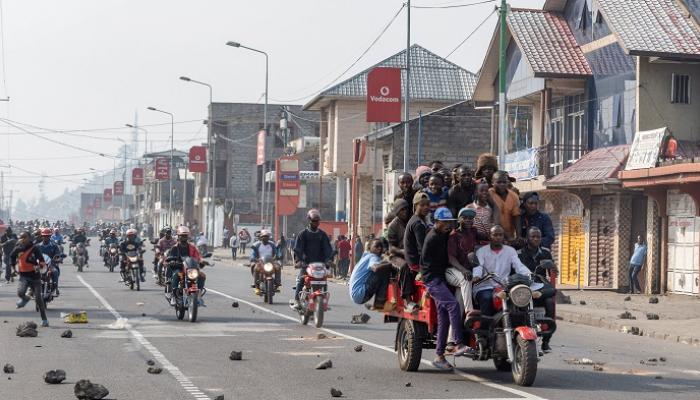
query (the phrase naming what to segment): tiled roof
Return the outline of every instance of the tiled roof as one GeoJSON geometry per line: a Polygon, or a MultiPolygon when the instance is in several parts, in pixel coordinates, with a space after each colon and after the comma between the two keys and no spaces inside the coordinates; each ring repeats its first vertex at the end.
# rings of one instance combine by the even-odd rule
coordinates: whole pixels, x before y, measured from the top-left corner
{"type": "MultiPolygon", "coordinates": [[[[471,100],[477,79],[476,75],[442,58],[420,46],[413,44],[411,48],[411,65],[410,94],[412,100],[435,100],[455,103],[460,101],[471,100]]],[[[352,77],[325,90],[303,107],[308,108],[322,97],[329,96],[354,97],[365,97],[367,93],[366,81],[369,71],[376,67],[391,67],[406,68],[406,50],[403,50],[352,77]]],[[[405,89],[405,75],[402,74],[402,94],[405,89]]]]}
{"type": "Polygon", "coordinates": [[[624,166],[629,153],[630,145],[619,145],[594,150],[586,154],[576,162],[561,173],[545,182],[545,186],[550,187],[568,187],[598,185],[606,183],[617,183],[617,174],[624,166]]]}
{"type": "Polygon", "coordinates": [[[561,15],[540,10],[512,9],[508,16],[508,25],[515,40],[534,71],[536,77],[569,76],[585,76],[593,73],[582,51],[578,45],[567,23],[561,15]]]}
{"type": "Polygon", "coordinates": [[[623,46],[629,54],[638,55],[678,56],[683,57],[700,58],[700,30],[684,12],[676,0],[597,0],[604,17],[612,29],[620,38],[623,46]]]}
{"type": "Polygon", "coordinates": [[[683,0],[686,6],[696,19],[699,23],[700,21],[700,0],[683,0]]]}
{"type": "Polygon", "coordinates": [[[636,58],[625,53],[618,43],[615,43],[592,51],[585,55],[588,60],[594,74],[598,77],[612,76],[622,74],[636,72],[636,58]]]}

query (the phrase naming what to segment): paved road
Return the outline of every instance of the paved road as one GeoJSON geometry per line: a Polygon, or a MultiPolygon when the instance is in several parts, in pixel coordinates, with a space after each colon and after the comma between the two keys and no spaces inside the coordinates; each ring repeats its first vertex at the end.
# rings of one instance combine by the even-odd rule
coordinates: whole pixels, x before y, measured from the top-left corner
{"type": "MultiPolygon", "coordinates": [[[[696,399],[700,389],[700,348],[616,333],[602,329],[562,324],[554,340],[554,352],[543,357],[534,387],[522,388],[512,385],[509,374],[497,373],[491,364],[458,359],[456,373],[441,373],[426,365],[417,373],[400,372],[392,348],[396,325],[383,323],[376,313],[367,325],[350,325],[351,315],[365,310],[349,301],[346,286],[331,284],[332,306],[323,329],[301,326],[287,304],[293,281],[290,275],[284,275],[284,289],[279,304],[267,306],[251,292],[249,271],[240,264],[217,260],[216,266],[207,270],[209,292],[206,297],[207,307],[200,310],[200,321],[194,324],[178,320],[149,275],[143,291],[134,293],[118,282],[118,273],[108,273],[93,253],[90,268],[79,276],[69,264],[63,266],[61,297],[49,306],[51,327],[40,329],[39,338],[17,338],[13,332],[20,321],[39,320],[31,305],[22,310],[14,310],[16,284],[0,286],[0,364],[12,363],[17,371],[14,375],[0,374],[0,399],[72,399],[72,383],[83,378],[104,384],[113,399],[212,399],[222,394],[228,399],[264,398],[269,399],[328,399],[331,386],[341,390],[346,398],[365,399],[627,399],[631,398],[657,400],[660,395],[675,399],[696,399]],[[60,312],[87,310],[90,322],[85,325],[67,325],[59,317],[60,312]],[[43,383],[42,376],[47,369],[65,369],[69,378],[61,385],[51,386],[43,383]],[[605,364],[602,372],[593,371],[592,366],[570,365],[566,359],[588,358],[605,364]],[[146,362],[151,358],[165,369],[161,375],[148,375],[146,362]],[[332,359],[334,368],[322,371],[314,370],[315,365],[326,358],[332,359]],[[243,361],[229,361],[228,356],[232,350],[243,350],[243,361]],[[640,360],[665,357],[667,362],[654,365],[640,364],[640,360]],[[61,332],[69,327],[74,333],[73,339],[60,339],[61,332]],[[352,349],[360,343],[365,348],[359,353],[352,349]],[[240,308],[232,308],[232,298],[240,302],[240,308]],[[324,333],[328,338],[318,340],[317,333],[324,333]]],[[[427,350],[422,357],[427,360],[434,356],[427,350]]]]}

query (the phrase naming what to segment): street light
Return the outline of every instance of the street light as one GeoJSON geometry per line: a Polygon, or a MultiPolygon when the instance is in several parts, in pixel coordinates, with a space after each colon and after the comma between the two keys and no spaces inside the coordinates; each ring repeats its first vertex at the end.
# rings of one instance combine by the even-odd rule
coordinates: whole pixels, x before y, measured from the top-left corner
{"type": "Polygon", "coordinates": [[[155,107],[150,106],[146,108],[149,110],[169,115],[171,119],[171,146],[170,153],[169,190],[169,225],[173,226],[172,225],[172,198],[174,185],[173,182],[174,158],[174,114],[166,111],[155,108],[155,107]]]}
{"type": "Polygon", "coordinates": [[[214,201],[216,197],[216,167],[215,163],[216,147],[216,141],[212,132],[213,102],[213,89],[211,85],[207,83],[195,80],[185,76],[180,76],[180,80],[206,86],[209,90],[209,106],[207,124],[208,129],[207,142],[207,149],[208,153],[207,162],[207,182],[205,195],[208,202],[206,212],[206,227],[207,235],[214,244],[215,227],[214,229],[214,201]]]}
{"type": "MultiPolygon", "coordinates": [[[[265,143],[268,131],[267,117],[268,99],[269,65],[269,58],[266,52],[243,45],[238,42],[228,41],[226,45],[236,48],[242,48],[265,55],[265,93],[264,116],[264,128],[265,134],[264,139],[265,143]]],[[[266,142],[265,144],[265,152],[263,152],[262,179],[261,213],[261,225],[265,226],[265,202],[266,198],[265,183],[266,166],[265,165],[266,159],[265,155],[266,151],[266,142]]]]}
{"type": "Polygon", "coordinates": [[[145,150],[145,154],[149,152],[148,147],[148,130],[145,129],[141,127],[126,123],[125,126],[130,128],[140,130],[144,132],[145,134],[145,142],[144,146],[145,150]]]}

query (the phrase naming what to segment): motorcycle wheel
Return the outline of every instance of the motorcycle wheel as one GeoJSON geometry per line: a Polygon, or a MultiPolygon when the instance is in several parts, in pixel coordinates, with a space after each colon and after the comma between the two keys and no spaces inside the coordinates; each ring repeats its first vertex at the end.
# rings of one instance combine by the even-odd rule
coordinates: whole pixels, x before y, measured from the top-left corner
{"type": "Polygon", "coordinates": [[[140,278],[140,274],[136,269],[136,276],[133,280],[135,281],[136,285],[136,290],[139,291],[140,291],[140,285],[141,281],[140,278]]]}
{"type": "Polygon", "coordinates": [[[196,322],[197,318],[198,310],[198,298],[197,293],[193,293],[189,295],[189,302],[190,304],[188,308],[188,320],[193,323],[196,322]]]}
{"type": "Polygon", "coordinates": [[[300,321],[302,325],[307,325],[310,319],[311,313],[307,310],[303,308],[299,312],[300,317],[300,321]]]}
{"type": "Polygon", "coordinates": [[[133,274],[127,274],[129,282],[129,286],[130,290],[133,290],[134,288],[134,281],[132,275],[133,274]]]}
{"type": "Polygon", "coordinates": [[[110,262],[109,265],[109,269],[110,273],[114,272],[114,267],[115,267],[114,263],[110,262]]]}
{"type": "Polygon", "coordinates": [[[320,329],[323,325],[324,315],[323,305],[322,304],[323,298],[319,296],[315,298],[315,308],[314,315],[315,327],[320,329]]]}
{"type": "Polygon", "coordinates": [[[78,260],[78,272],[83,272],[83,264],[81,260],[78,260]]]}
{"type": "Polygon", "coordinates": [[[512,372],[514,383],[520,386],[524,386],[529,387],[534,383],[537,371],[538,355],[536,343],[537,342],[525,340],[518,336],[517,339],[517,345],[515,349],[515,359],[512,365],[512,372]]]}
{"type": "Polygon", "coordinates": [[[399,331],[397,337],[397,341],[396,345],[400,370],[414,372],[418,370],[421,361],[422,351],[422,340],[423,336],[420,331],[427,330],[424,323],[412,321],[404,318],[398,327],[399,331]]]}
{"type": "Polygon", "coordinates": [[[268,304],[273,304],[273,298],[275,289],[274,286],[274,281],[272,280],[268,280],[266,281],[265,294],[265,302],[268,304]]]}

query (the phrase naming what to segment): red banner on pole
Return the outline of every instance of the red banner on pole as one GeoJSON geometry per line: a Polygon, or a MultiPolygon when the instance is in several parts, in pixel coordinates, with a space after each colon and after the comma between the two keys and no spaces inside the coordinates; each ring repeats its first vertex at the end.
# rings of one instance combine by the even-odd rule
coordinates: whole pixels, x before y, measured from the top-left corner
{"type": "Polygon", "coordinates": [[[104,189],[103,195],[103,199],[105,203],[111,203],[113,198],[113,193],[111,188],[109,189],[104,189]]]}
{"type": "Polygon", "coordinates": [[[94,208],[97,209],[101,209],[102,207],[102,199],[100,197],[96,197],[94,200],[94,208]]]}
{"type": "Polygon", "coordinates": [[[116,196],[120,196],[124,194],[124,182],[122,181],[115,181],[114,184],[114,195],[116,196]]]}
{"type": "Polygon", "coordinates": [[[257,151],[257,165],[259,166],[264,164],[265,160],[265,145],[266,137],[265,132],[266,131],[262,130],[258,132],[257,151]]]}
{"type": "Polygon", "coordinates": [[[298,207],[299,202],[300,186],[299,159],[293,156],[284,156],[277,160],[276,165],[276,184],[275,184],[277,199],[276,210],[278,210],[278,215],[292,215],[298,207]]]}
{"type": "Polygon", "coordinates": [[[135,186],[140,186],[144,184],[144,172],[143,168],[134,168],[132,171],[132,185],[135,186]]]}
{"type": "Polygon", "coordinates": [[[370,71],[367,78],[366,122],[401,122],[401,110],[402,106],[401,97],[401,68],[392,68],[378,67],[370,71]]]}
{"type": "Polygon", "coordinates": [[[93,207],[88,205],[85,209],[85,215],[88,216],[92,216],[94,211],[93,207]]]}
{"type": "Polygon", "coordinates": [[[168,180],[170,177],[170,166],[168,158],[157,158],[155,161],[155,178],[158,180],[168,180]]]}
{"type": "Polygon", "coordinates": [[[207,151],[206,147],[202,146],[192,146],[189,152],[189,171],[195,173],[203,173],[207,171],[207,157],[206,153],[207,151]]]}

